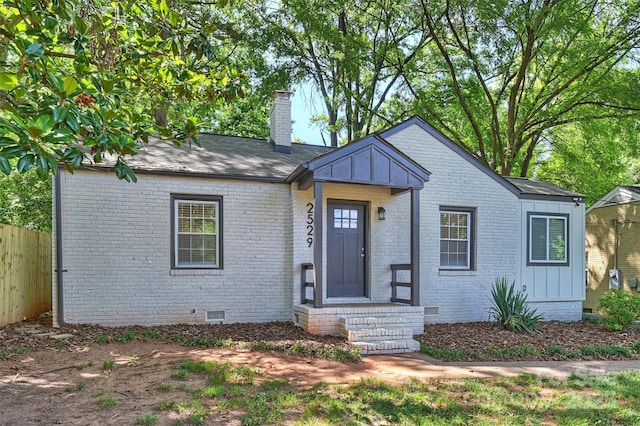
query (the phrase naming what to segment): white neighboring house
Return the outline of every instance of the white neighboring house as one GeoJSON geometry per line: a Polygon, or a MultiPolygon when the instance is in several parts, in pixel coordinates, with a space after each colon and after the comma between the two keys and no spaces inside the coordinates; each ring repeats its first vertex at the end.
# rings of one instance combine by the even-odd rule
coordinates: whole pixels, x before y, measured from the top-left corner
{"type": "Polygon", "coordinates": [[[342,334],[354,341],[373,340],[379,343],[360,345],[364,353],[417,350],[411,337],[422,332],[423,323],[487,321],[490,290],[496,278],[505,276],[528,295],[530,305],[539,309],[547,319],[579,320],[584,296],[584,196],[541,181],[500,177],[469,153],[417,117],[337,149],[291,143],[290,99],[287,92],[277,92],[272,114],[270,140],[201,134],[202,147],[176,147],[165,141],[153,141],[128,162],[139,178],[136,184],[118,181],[108,164],[89,166],[70,174],[60,169],[55,181],[54,278],[54,317],[57,323],[84,323],[110,325],[228,322],[293,321],[313,333],[342,334]]]}

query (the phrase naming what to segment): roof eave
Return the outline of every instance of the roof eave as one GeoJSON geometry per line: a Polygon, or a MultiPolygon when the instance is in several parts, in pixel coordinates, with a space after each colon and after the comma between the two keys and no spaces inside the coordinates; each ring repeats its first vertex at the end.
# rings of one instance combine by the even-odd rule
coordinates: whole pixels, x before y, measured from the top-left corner
{"type": "MultiPolygon", "coordinates": [[[[239,180],[250,181],[273,183],[287,183],[285,177],[281,178],[273,176],[263,176],[236,174],[222,174],[187,171],[163,170],[142,169],[138,168],[132,168],[132,171],[136,174],[166,176],[201,178],[214,179],[239,180]]],[[[76,170],[81,171],[103,172],[112,173],[114,172],[114,167],[110,166],[87,166],[89,165],[76,168],[76,170]]],[[[62,166],[60,169],[65,170],[62,166]]]]}

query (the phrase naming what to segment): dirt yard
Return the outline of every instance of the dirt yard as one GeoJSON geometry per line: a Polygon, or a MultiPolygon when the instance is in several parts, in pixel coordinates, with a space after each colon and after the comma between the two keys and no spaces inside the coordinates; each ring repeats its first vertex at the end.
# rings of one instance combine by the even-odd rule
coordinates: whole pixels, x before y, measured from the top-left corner
{"type": "MultiPolygon", "coordinates": [[[[370,357],[356,362],[337,362],[309,355],[329,354],[335,347],[348,353],[350,347],[341,338],[312,336],[288,323],[223,325],[219,326],[168,326],[148,328],[138,327],[110,328],[86,326],[51,328],[46,317],[37,321],[29,321],[0,328],[0,425],[51,424],[79,425],[94,424],[189,424],[189,407],[165,406],[169,403],[188,399],[207,386],[206,378],[196,374],[179,376],[180,365],[186,360],[228,362],[235,367],[245,366],[255,373],[256,381],[287,381],[292,388],[308,388],[318,383],[348,383],[364,377],[378,377],[390,382],[402,380],[385,370],[383,358],[370,357]],[[252,343],[244,348],[242,342],[252,343]]],[[[586,345],[631,345],[640,338],[637,333],[611,333],[593,324],[572,324],[554,323],[542,324],[543,334],[534,336],[520,336],[488,328],[486,323],[427,326],[425,335],[418,337],[425,344],[476,350],[496,346],[513,347],[524,345],[564,345],[569,349],[586,345]]],[[[218,410],[202,424],[241,424],[241,411],[231,407],[218,410]]]]}

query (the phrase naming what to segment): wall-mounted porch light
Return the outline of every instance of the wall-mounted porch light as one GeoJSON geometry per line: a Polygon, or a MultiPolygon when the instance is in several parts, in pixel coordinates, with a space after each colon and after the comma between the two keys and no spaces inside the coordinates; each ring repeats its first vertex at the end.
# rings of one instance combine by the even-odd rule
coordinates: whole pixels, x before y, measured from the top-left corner
{"type": "Polygon", "coordinates": [[[377,210],[378,214],[378,219],[381,221],[385,220],[385,211],[384,207],[379,206],[377,210]]]}

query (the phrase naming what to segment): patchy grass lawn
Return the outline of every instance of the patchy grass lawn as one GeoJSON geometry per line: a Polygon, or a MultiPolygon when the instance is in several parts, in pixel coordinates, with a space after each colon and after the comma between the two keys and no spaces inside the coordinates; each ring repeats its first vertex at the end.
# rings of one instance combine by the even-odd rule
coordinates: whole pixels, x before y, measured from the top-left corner
{"type": "Polygon", "coordinates": [[[568,380],[557,381],[524,374],[515,378],[411,381],[401,385],[391,385],[374,378],[363,379],[348,385],[329,385],[321,383],[306,389],[297,389],[284,380],[266,380],[255,370],[224,363],[206,362],[182,362],[174,371],[176,380],[159,385],[181,389],[179,398],[159,401],[148,414],[135,418],[136,424],[152,424],[171,418],[187,424],[199,425],[216,423],[221,420],[236,421],[243,425],[291,424],[310,425],[364,425],[375,424],[434,425],[531,425],[544,424],[591,425],[595,424],[628,425],[640,424],[640,372],[630,372],[595,378],[573,375],[568,380]],[[201,381],[198,386],[181,387],[179,381],[195,375],[201,381]]]}
{"type": "MultiPolygon", "coordinates": [[[[389,424],[422,425],[593,425],[640,425],[640,372],[627,372],[598,377],[573,375],[564,381],[529,375],[507,378],[473,379],[433,379],[386,382],[379,379],[387,376],[381,371],[366,371],[343,339],[311,336],[288,324],[270,324],[215,327],[196,327],[192,326],[108,328],[83,326],[64,329],[72,336],[62,341],[39,336],[23,324],[0,329],[0,424],[31,424],[38,423],[76,425],[96,424],[187,425],[223,424],[228,425],[332,425],[389,424]]],[[[440,345],[432,347],[445,359],[456,359],[476,356],[480,359],[504,356],[510,359],[562,358],[579,347],[583,358],[621,358],[637,356],[638,334],[607,334],[604,342],[577,339],[596,338],[603,332],[596,324],[549,324],[540,336],[519,336],[491,330],[484,324],[438,326],[440,345]]]]}

